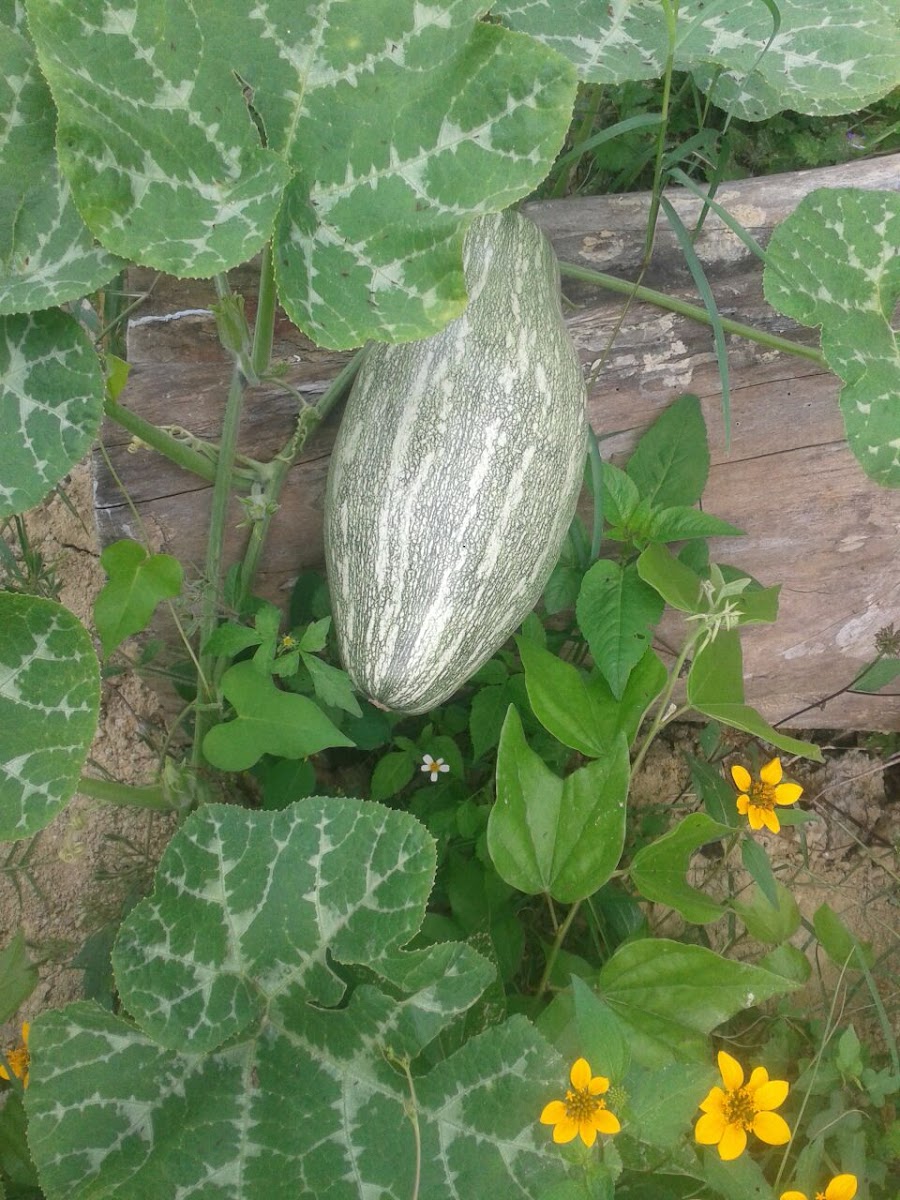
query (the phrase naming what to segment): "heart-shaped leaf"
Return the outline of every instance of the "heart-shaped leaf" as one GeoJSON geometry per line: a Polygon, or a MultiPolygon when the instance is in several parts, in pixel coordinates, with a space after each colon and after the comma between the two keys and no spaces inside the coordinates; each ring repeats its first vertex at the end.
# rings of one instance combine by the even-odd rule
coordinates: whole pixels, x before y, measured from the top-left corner
{"type": "Polygon", "coordinates": [[[146,629],[158,604],[179,595],[182,586],[183,570],[177,559],[165,554],[151,554],[138,543],[125,538],[105,548],[101,555],[101,564],[108,576],[108,581],[97,597],[94,607],[94,620],[106,658],[128,637],[146,629]]]}
{"type": "Polygon", "coordinates": [[[427,1070],[420,1052],[481,996],[494,974],[489,962],[463,942],[446,943],[413,952],[402,949],[421,925],[435,867],[435,844],[410,815],[353,799],[311,797],[273,814],[213,804],[191,815],[166,848],[152,893],[124,921],[113,957],[119,994],[136,1023],[82,1002],[41,1016],[31,1029],[31,1082],[26,1096],[30,1143],[48,1200],[110,1200],[128,1195],[153,1200],[206,1193],[227,1200],[361,1200],[376,1194],[400,1200],[415,1193],[439,1200],[484,1193],[540,1198],[568,1172],[557,1156],[549,1155],[537,1116],[564,1072],[558,1056],[522,1016],[496,1025],[427,1070]]]}

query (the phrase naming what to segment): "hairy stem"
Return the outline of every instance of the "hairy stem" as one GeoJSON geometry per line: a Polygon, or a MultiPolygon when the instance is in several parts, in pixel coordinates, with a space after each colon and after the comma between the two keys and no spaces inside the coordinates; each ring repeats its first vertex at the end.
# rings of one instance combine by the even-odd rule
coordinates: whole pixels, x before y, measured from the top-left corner
{"type": "Polygon", "coordinates": [[[271,243],[264,250],[260,271],[257,312],[254,327],[251,357],[252,368],[257,376],[262,376],[269,369],[274,333],[274,322],[277,298],[274,275],[274,266],[271,243]]]}
{"type": "MultiPolygon", "coordinates": [[[[560,262],[561,275],[599,286],[604,288],[679,314],[706,325],[712,324],[709,315],[705,309],[652,289],[630,283],[615,276],[570,264],[560,262]]],[[[804,358],[827,370],[831,370],[821,352],[759,329],[737,322],[725,317],[720,317],[721,325],[725,331],[780,351],[804,358]]]]}
{"type": "Polygon", "coordinates": [[[77,790],[82,795],[120,806],[165,811],[171,811],[180,807],[167,795],[162,784],[134,786],[95,777],[82,776],[79,781],[77,790]]]}

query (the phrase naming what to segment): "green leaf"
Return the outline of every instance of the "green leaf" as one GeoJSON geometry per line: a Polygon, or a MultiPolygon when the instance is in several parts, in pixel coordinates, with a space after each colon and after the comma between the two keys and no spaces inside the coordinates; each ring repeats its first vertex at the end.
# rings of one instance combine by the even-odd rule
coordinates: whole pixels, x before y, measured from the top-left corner
{"type": "Polygon", "coordinates": [[[775,1194],[766,1179],[759,1164],[746,1153],[736,1160],[723,1162],[715,1149],[707,1148],[703,1154],[704,1174],[707,1182],[717,1195],[726,1200],[775,1200],[775,1194]]]}
{"type": "MultiPolygon", "coordinates": [[[[740,614],[739,625],[763,623],[772,623],[777,620],[781,585],[764,588],[751,585],[741,595],[735,598],[735,604],[740,614]]],[[[724,578],[728,581],[729,573],[723,572],[724,578]]]]}
{"type": "MultiPolygon", "coordinates": [[[[784,109],[812,115],[834,115],[858,111],[900,83],[900,38],[892,9],[878,0],[777,0],[777,24],[769,3],[705,6],[683,3],[678,8],[674,66],[677,71],[693,71],[698,82],[720,108],[743,120],[761,120],[784,109]]],[[[576,0],[549,5],[543,0],[503,0],[491,10],[510,25],[547,43],[571,58],[582,80],[605,85],[660,77],[664,71],[667,49],[666,21],[655,0],[599,5],[592,0],[576,0]]]]}
{"type": "Polygon", "coordinates": [[[349,677],[345,671],[332,665],[313,655],[304,652],[300,655],[311,677],[317,698],[326,706],[337,708],[357,718],[362,716],[362,711],[353,690],[349,677]]]}
{"type": "Polygon", "coordinates": [[[717,1080],[717,1072],[711,1064],[695,1063],[677,1063],[654,1070],[641,1070],[629,1083],[629,1129],[641,1142],[664,1149],[672,1148],[689,1133],[698,1115],[698,1104],[717,1080]]]}
{"type": "Polygon", "coordinates": [[[0,840],[14,840],[29,837],[46,826],[74,795],[96,728],[99,705],[99,667],[90,636],[74,615],[57,603],[35,597],[0,593],[0,840]]]}
{"type": "Polygon", "coordinates": [[[621,701],[616,701],[606,681],[597,675],[587,680],[578,669],[538,646],[518,640],[525,675],[528,698],[536,717],[550,733],[565,745],[593,758],[602,756],[620,733],[624,733],[629,745],[633,742],[642,719],[649,706],[662,690],[667,676],[664,666],[652,650],[648,649],[629,677],[621,701]]]}
{"type": "Polygon", "coordinates": [[[218,626],[203,645],[202,650],[203,654],[220,656],[232,658],[244,650],[262,643],[262,636],[257,630],[231,622],[225,622],[218,626]]]}
{"type": "Polygon", "coordinates": [[[302,797],[314,794],[317,782],[314,767],[308,760],[268,759],[263,767],[257,769],[262,788],[262,808],[269,811],[276,811],[284,808],[302,797]]]}
{"type": "Polygon", "coordinates": [[[0,518],[22,512],[40,502],[87,452],[100,426],[105,385],[102,368],[89,338],[72,317],[56,308],[28,315],[13,315],[0,318],[0,518]]]}
{"type": "Polygon", "coordinates": [[[796,947],[786,942],[777,946],[760,960],[759,965],[764,968],[779,974],[800,985],[805,984],[811,976],[811,965],[805,954],[796,947]]]}
{"type": "Polygon", "coordinates": [[[620,946],[599,973],[599,993],[632,1032],[631,1048],[634,1059],[651,1068],[675,1061],[708,1061],[707,1034],[734,1014],[772,997],[793,990],[795,984],[760,968],[724,958],[702,947],[653,937],[620,946]]]}
{"type": "Polygon", "coordinates": [[[680,611],[692,613],[705,611],[701,589],[701,580],[697,574],[673,555],[663,545],[651,544],[643,550],[637,561],[637,571],[641,578],[658,592],[667,603],[680,611]]]}
{"type": "Polygon", "coordinates": [[[724,906],[714,901],[703,892],[687,884],[685,878],[693,853],[701,846],[711,841],[720,839],[735,832],[731,826],[719,824],[703,813],[695,813],[686,817],[667,833],[649,845],[641,848],[634,857],[630,870],[631,880],[645,898],[673,907],[691,923],[704,924],[718,919],[725,910],[724,906]]]}
{"type": "Polygon", "coordinates": [[[823,756],[819,746],[786,736],[767,723],[756,711],[744,702],[742,655],[738,630],[721,633],[697,655],[687,679],[687,700],[696,710],[725,724],[745,731],[787,752],[823,762],[823,756]]]}
{"type": "Polygon", "coordinates": [[[537,718],[548,731],[566,745],[589,757],[596,758],[606,752],[600,731],[604,721],[604,693],[611,695],[605,682],[599,679],[588,682],[577,668],[520,636],[516,640],[524,669],[529,701],[537,718]]]}
{"type": "Polygon", "coordinates": [[[490,750],[497,744],[510,701],[509,690],[504,679],[504,683],[481,688],[472,699],[469,723],[469,731],[472,743],[473,759],[477,760],[490,750]]]}
{"type": "Polygon", "coordinates": [[[576,976],[572,976],[572,993],[578,1046],[576,1056],[584,1056],[590,1063],[595,1074],[608,1077],[613,1085],[622,1083],[628,1071],[631,1060],[631,1051],[626,1033],[621,1023],[606,1003],[599,998],[587,984],[576,976]]]}
{"type": "Polygon", "coordinates": [[[756,887],[748,905],[734,901],[732,906],[752,936],[761,942],[776,945],[786,942],[799,928],[801,920],[800,912],[792,893],[783,884],[775,882],[777,901],[774,906],[760,888],[756,887]]]}
{"type": "Polygon", "coordinates": [[[649,647],[653,628],[662,616],[663,602],[657,593],[639,578],[635,564],[623,567],[609,560],[599,560],[585,574],[579,594],[576,609],[579,626],[589,645],[594,662],[609,684],[615,698],[620,700],[632,669],[649,647]]]}
{"type": "Polygon", "coordinates": [[[352,746],[353,742],[336,727],[313,701],[306,697],[278,690],[269,675],[262,674],[252,662],[241,662],[229,668],[221,680],[221,692],[237,712],[233,720],[216,725],[208,731],[203,742],[203,753],[210,764],[221,770],[240,771],[251,767],[266,753],[285,758],[303,758],[332,746],[352,746]]]}
{"type": "MultiPolygon", "coordinates": [[[[534,42],[478,20],[485,9],[480,0],[465,0],[424,10],[413,0],[397,0],[373,13],[369,3],[327,4],[329,22],[313,7],[301,18],[292,5],[275,27],[264,59],[249,40],[236,64],[242,76],[257,83],[256,97],[273,143],[298,172],[287,189],[276,229],[276,272],[281,299],[290,317],[320,345],[350,347],[374,336],[397,342],[435,332],[460,313],[466,303],[461,258],[462,237],[472,216],[504,209],[531,192],[547,173],[566,135],[576,89],[574,73],[564,59],[534,42]],[[298,62],[288,48],[300,43],[316,48],[298,62]],[[304,102],[299,116],[287,98],[300,91],[304,102]]],[[[245,21],[260,39],[260,23],[245,21]]]]}
{"type": "Polygon", "coordinates": [[[47,84],[40,72],[34,50],[23,23],[17,30],[0,23],[0,109],[4,114],[4,135],[0,143],[0,178],[4,179],[0,202],[0,315],[31,312],[75,300],[103,286],[125,264],[96,245],[75,207],[68,184],[60,175],[57,163],[55,137],[56,114],[47,84]]]}
{"type": "Polygon", "coordinates": [[[778,887],[766,849],[759,841],[750,836],[745,836],[741,843],[741,851],[742,863],[759,888],[770,907],[779,908],[779,896],[778,887]]]}
{"type": "Polygon", "coordinates": [[[891,683],[900,675],[900,657],[887,657],[872,663],[862,675],[855,681],[851,690],[855,692],[874,693],[891,683]]]}
{"type": "MultiPolygon", "coordinates": [[[[251,39],[246,9],[242,22],[223,3],[214,10],[190,9],[171,0],[138,3],[126,10],[112,0],[83,0],[77,6],[30,0],[29,25],[58,108],[57,145],[60,165],[86,224],[110,251],[175,275],[209,276],[244,262],[260,250],[269,236],[291,169],[273,148],[262,147],[236,75],[239,54],[227,54],[224,38],[251,39]],[[127,97],[122,93],[123,69],[127,69],[127,97]]],[[[255,27],[258,57],[277,53],[259,25],[255,27]]],[[[253,84],[255,73],[240,77],[253,84]]]]}
{"type": "Polygon", "coordinates": [[[109,578],[94,603],[94,620],[106,659],[127,637],[145,630],[161,601],[179,596],[183,580],[182,567],[178,560],[166,554],[151,554],[139,543],[124,538],[106,547],[101,554],[100,561],[109,578]]]}
{"type": "Polygon", "coordinates": [[[693,788],[701,799],[708,815],[715,821],[721,824],[737,827],[739,822],[736,807],[735,791],[723,778],[720,772],[707,763],[687,754],[686,759],[690,769],[693,788]]]}
{"type": "Polygon", "coordinates": [[[370,796],[373,801],[382,801],[393,797],[411,782],[416,770],[416,757],[408,751],[404,750],[389,753],[380,758],[374,769],[370,784],[370,796]]]}
{"type": "Polygon", "coordinates": [[[715,536],[733,536],[740,535],[744,532],[728,522],[693,507],[681,506],[665,507],[654,514],[651,523],[651,537],[658,542],[667,542],[715,536]]]}
{"type": "Polygon", "coordinates": [[[19,928],[10,941],[0,952],[0,1023],[8,1022],[26,999],[30,996],[38,982],[38,969],[29,959],[23,930],[19,928]]]}
{"type": "Polygon", "coordinates": [[[627,473],[609,462],[603,462],[601,476],[602,508],[604,522],[611,527],[624,529],[629,523],[641,499],[637,486],[627,473]]]}
{"type": "Polygon", "coordinates": [[[312,653],[318,653],[325,649],[327,638],[332,621],[329,615],[308,625],[301,637],[299,644],[301,651],[312,653]]]}
{"type": "Polygon", "coordinates": [[[582,570],[575,566],[558,563],[554,568],[544,590],[543,599],[547,613],[551,616],[574,607],[581,584],[583,574],[582,570]]]}
{"type": "Polygon", "coordinates": [[[823,902],[816,911],[813,917],[813,927],[817,938],[828,956],[835,965],[842,969],[846,965],[852,969],[860,969],[860,962],[871,968],[874,959],[870,943],[860,943],[841,919],[827,903],[823,902]]]}
{"type": "Polygon", "coordinates": [[[0,1198],[8,1194],[11,1200],[42,1200],[44,1193],[40,1190],[38,1177],[28,1148],[27,1135],[27,1122],[21,1096],[13,1092],[6,1095],[0,1113],[0,1198]],[[9,1192],[2,1191],[5,1182],[9,1192]]]}
{"type": "Polygon", "coordinates": [[[698,397],[688,394],[679,398],[666,408],[642,436],[626,467],[626,471],[642,494],[658,507],[692,506],[698,502],[706,485],[710,462],[706,428],[698,397]]]}
{"type": "Polygon", "coordinates": [[[501,737],[497,760],[497,796],[488,821],[488,849],[497,872],[512,886],[528,894],[548,893],[562,903],[572,903],[591,894],[604,884],[618,864],[624,842],[626,802],[630,773],[627,742],[621,735],[604,757],[560,780],[527,745],[516,708],[510,706],[501,737]]]}
{"type": "Polygon", "coordinates": [[[832,370],[844,381],[840,402],[849,445],[867,475],[880,484],[900,488],[900,345],[890,322],[900,294],[900,259],[895,250],[900,241],[900,196],[895,192],[836,188],[816,190],[805,197],[792,214],[776,228],[768,247],[764,280],[765,296],[775,308],[803,324],[822,327],[822,351],[832,370]]]}
{"type": "Polygon", "coordinates": [[[415,1109],[421,1156],[410,1119],[410,1063],[472,1006],[493,978],[493,967],[460,941],[405,951],[422,922],[435,868],[435,843],[411,816],[353,799],[312,797],[274,814],[211,803],[188,817],[162,856],[153,893],[125,918],[113,957],[119,993],[132,1022],[82,1002],[40,1016],[32,1029],[32,1076],[26,1099],[30,1142],[48,1200],[107,1200],[131,1195],[146,1200],[205,1194],[244,1200],[309,1196],[324,1200],[413,1195],[420,1160],[419,1194],[432,1200],[486,1194],[539,1199],[568,1173],[534,1117],[564,1079],[564,1064],[522,1016],[498,1023],[429,1070],[414,1071],[415,1109]],[[348,989],[348,973],[363,978],[348,989]]]}

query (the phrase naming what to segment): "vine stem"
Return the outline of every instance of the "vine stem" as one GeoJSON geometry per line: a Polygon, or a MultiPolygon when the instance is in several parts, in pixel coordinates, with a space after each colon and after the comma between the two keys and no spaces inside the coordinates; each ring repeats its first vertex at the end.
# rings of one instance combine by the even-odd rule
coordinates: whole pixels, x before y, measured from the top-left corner
{"type": "Polygon", "coordinates": [[[665,721],[665,715],[683,666],[696,643],[696,637],[689,638],[681,650],[669,674],[668,682],[660,698],[653,720],[633,761],[631,769],[632,777],[636,774],[645,757],[654,739],[665,721]]]}
{"type": "Polygon", "coordinates": [[[662,189],[662,175],[666,138],[668,127],[668,118],[677,31],[678,0],[662,0],[667,32],[667,52],[663,78],[663,93],[661,101],[661,121],[657,137],[657,142],[651,200],[642,266],[642,274],[650,261],[654,242],[662,189]]]}
{"type": "Polygon", "coordinates": [[[558,927],[555,938],[547,957],[547,961],[535,997],[535,1003],[539,1002],[546,990],[558,955],[567,934],[580,908],[582,901],[578,900],[573,903],[562,923],[558,927]]]}
{"type": "Polygon", "coordinates": [[[251,357],[252,369],[258,377],[264,375],[270,363],[274,334],[274,322],[277,298],[274,274],[274,265],[271,242],[264,249],[259,280],[256,321],[255,319],[251,357]]]}
{"type": "MultiPolygon", "coordinates": [[[[213,491],[205,570],[205,578],[199,630],[199,642],[201,649],[215,629],[217,619],[221,572],[228,507],[231,494],[231,478],[235,457],[243,402],[244,380],[239,367],[235,364],[227,397],[213,491]]],[[[207,688],[196,712],[192,755],[195,768],[202,762],[202,741],[214,711],[214,697],[207,688]]],[[[200,654],[200,680],[211,680],[214,675],[214,658],[200,654]]]]}
{"type": "Polygon", "coordinates": [[[263,509],[263,516],[253,522],[247,547],[241,565],[239,610],[250,595],[271,521],[290,468],[309,436],[347,391],[361,366],[365,352],[361,349],[345,366],[322,395],[316,405],[310,406],[296,390],[283,384],[295,397],[301,405],[293,435],[268,466],[268,475],[260,502],[263,509]]]}
{"type": "Polygon", "coordinates": [[[82,776],[79,780],[77,791],[82,795],[108,803],[120,806],[165,811],[174,811],[178,807],[166,794],[162,784],[135,786],[95,777],[82,776]]]}
{"type": "MultiPolygon", "coordinates": [[[[647,287],[630,283],[615,276],[570,264],[560,262],[560,272],[564,276],[599,286],[687,317],[702,324],[711,325],[711,319],[705,309],[647,287]]],[[[720,324],[728,332],[769,347],[807,359],[829,372],[830,368],[821,352],[814,349],[742,323],[720,316],[720,324]]]]}

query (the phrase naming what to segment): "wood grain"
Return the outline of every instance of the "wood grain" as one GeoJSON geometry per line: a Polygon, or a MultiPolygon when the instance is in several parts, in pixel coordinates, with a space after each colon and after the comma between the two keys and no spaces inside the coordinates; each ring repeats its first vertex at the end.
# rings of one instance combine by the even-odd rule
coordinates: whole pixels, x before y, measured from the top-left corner
{"type": "MultiPolygon", "coordinates": [[[[727,447],[721,411],[721,391],[710,329],[648,305],[632,304],[609,347],[624,306],[623,297],[578,285],[565,291],[573,304],[566,316],[582,360],[594,379],[587,410],[607,457],[622,463],[642,431],[677,396],[688,390],[700,396],[709,429],[712,463],[703,507],[746,530],[746,537],[715,541],[715,557],[743,568],[765,583],[784,583],[778,624],[746,631],[747,697],[773,722],[806,707],[792,727],[900,729],[900,687],[877,696],[843,694],[819,708],[817,702],[846,685],[873,656],[875,632],[891,622],[900,628],[900,495],[870,483],[847,448],[837,401],[840,381],[808,361],[729,337],[732,397],[731,441],[727,447]]],[[[129,286],[137,294],[153,289],[129,327],[128,348],[132,371],[122,402],[150,421],[184,426],[201,437],[216,438],[230,370],[208,311],[215,295],[208,281],[174,280],[135,268],[129,286]]],[[[211,492],[208,485],[150,452],[127,453],[130,435],[107,421],[102,435],[109,458],[157,544],[196,567],[203,562],[211,492]]],[[[524,210],[550,235],[561,259],[634,280],[642,252],[649,197],[637,194],[528,204],[524,210]]],[[[300,568],[322,563],[322,503],[335,418],[318,431],[292,469],[256,589],[281,602],[300,568]]],[[[763,244],[804,195],[820,186],[900,187],[900,155],[840,167],[724,184],[716,198],[763,244]]],[[[797,327],[765,305],[759,262],[719,219],[710,214],[695,245],[724,316],[815,346],[818,332],[797,327]]],[[[294,402],[274,386],[248,392],[241,441],[242,452],[264,459],[280,446],[292,430],[294,402]]],[[[287,366],[287,380],[314,401],[347,358],[313,346],[282,317],[276,325],[276,357],[287,366]]],[[[697,295],[672,233],[661,225],[645,283],[698,304],[697,295]]],[[[97,518],[103,542],[135,534],[133,519],[101,454],[94,454],[97,518]]],[[[674,189],[669,195],[688,228],[696,221],[701,202],[674,189]]],[[[232,273],[232,285],[246,295],[252,317],[256,273],[252,265],[232,273]]],[[[237,559],[246,534],[235,502],[227,552],[237,559]]]]}

